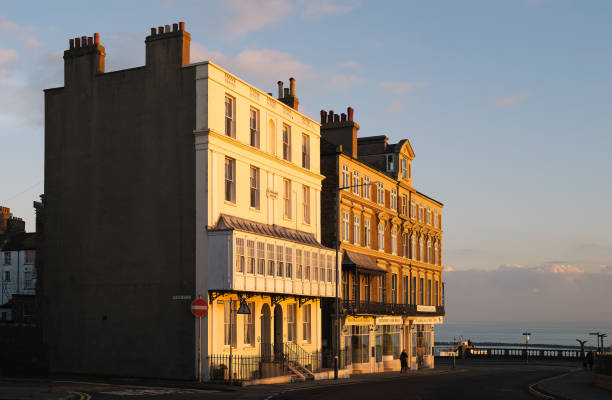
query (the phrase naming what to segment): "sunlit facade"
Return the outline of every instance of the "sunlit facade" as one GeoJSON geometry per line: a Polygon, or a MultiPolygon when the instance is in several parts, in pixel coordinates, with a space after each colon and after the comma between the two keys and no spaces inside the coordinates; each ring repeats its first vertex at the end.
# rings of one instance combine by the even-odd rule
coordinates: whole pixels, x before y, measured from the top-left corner
{"type": "MultiPolygon", "coordinates": [[[[340,337],[344,360],[353,373],[400,370],[399,355],[404,348],[408,354],[410,368],[433,367],[434,326],[443,322],[444,310],[444,285],[442,279],[442,203],[416,190],[412,183],[412,164],[414,152],[407,138],[395,144],[389,144],[386,136],[356,137],[359,126],[353,119],[353,110],[349,108],[347,114],[336,115],[322,111],[321,119],[322,148],[321,159],[323,173],[329,179],[324,182],[323,220],[338,222],[323,228],[323,242],[329,246],[334,245],[338,233],[342,260],[340,323],[341,327],[340,337]],[[339,209],[335,206],[339,192],[339,209]]],[[[329,303],[326,310],[335,319],[334,304],[329,303]]],[[[335,339],[334,324],[326,334],[335,339]]]]}

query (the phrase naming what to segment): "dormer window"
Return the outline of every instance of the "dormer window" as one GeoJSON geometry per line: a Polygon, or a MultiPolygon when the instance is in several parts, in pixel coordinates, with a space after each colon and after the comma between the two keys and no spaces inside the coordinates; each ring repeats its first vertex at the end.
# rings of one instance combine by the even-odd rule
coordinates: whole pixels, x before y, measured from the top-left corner
{"type": "Polygon", "coordinates": [[[407,162],[405,158],[404,157],[401,161],[402,169],[402,178],[405,179],[407,178],[407,162]]]}
{"type": "Polygon", "coordinates": [[[388,154],[386,157],[386,168],[387,172],[393,172],[394,170],[394,155],[392,154],[388,154]]]}

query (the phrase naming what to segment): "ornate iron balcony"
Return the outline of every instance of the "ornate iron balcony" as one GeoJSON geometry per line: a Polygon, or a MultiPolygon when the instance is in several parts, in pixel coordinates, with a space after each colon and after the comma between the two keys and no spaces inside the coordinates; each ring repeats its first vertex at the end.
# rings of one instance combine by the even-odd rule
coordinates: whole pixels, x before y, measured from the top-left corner
{"type": "Polygon", "coordinates": [[[374,315],[390,315],[413,316],[445,316],[445,311],[444,306],[433,306],[432,310],[419,310],[418,306],[414,304],[404,304],[390,303],[372,302],[349,300],[341,300],[342,313],[350,315],[361,315],[365,314],[374,315]]]}

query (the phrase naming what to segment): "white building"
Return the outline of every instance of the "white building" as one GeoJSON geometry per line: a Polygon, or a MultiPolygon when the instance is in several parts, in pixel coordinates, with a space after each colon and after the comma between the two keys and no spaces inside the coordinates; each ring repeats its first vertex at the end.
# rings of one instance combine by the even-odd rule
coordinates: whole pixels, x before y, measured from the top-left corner
{"type": "Polygon", "coordinates": [[[8,235],[1,248],[0,257],[0,320],[12,320],[11,310],[9,302],[14,294],[23,294],[34,295],[36,286],[36,270],[35,266],[36,250],[36,240],[35,233],[29,233],[21,232],[8,235]]]}
{"type": "Polygon", "coordinates": [[[320,197],[322,176],[319,169],[320,124],[298,112],[294,79],[284,92],[279,81],[279,98],[266,94],[212,63],[206,62],[196,66],[196,128],[195,132],[196,162],[196,292],[204,297],[208,293],[209,308],[204,352],[211,357],[222,357],[229,354],[231,345],[234,354],[245,356],[274,351],[291,351],[310,354],[322,350],[321,331],[322,318],[320,298],[335,296],[335,251],[321,245],[320,197]],[[237,310],[239,298],[248,304],[251,314],[239,315],[229,309],[237,310]]]}

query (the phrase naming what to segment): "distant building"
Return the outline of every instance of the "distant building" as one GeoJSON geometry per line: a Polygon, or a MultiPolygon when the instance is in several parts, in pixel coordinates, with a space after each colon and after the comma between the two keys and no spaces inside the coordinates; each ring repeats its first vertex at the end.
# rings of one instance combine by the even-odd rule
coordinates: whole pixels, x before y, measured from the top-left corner
{"type": "Polygon", "coordinates": [[[24,220],[12,216],[9,209],[5,207],[0,207],[0,321],[12,320],[12,300],[14,295],[35,295],[37,271],[35,267],[36,253],[36,233],[26,233],[24,220]]]}
{"type": "Polygon", "coordinates": [[[70,40],[70,48],[64,52],[64,87],[45,90],[45,139],[44,266],[41,278],[45,334],[49,349],[49,371],[193,379],[198,372],[198,323],[190,311],[190,302],[198,295],[210,302],[203,331],[203,356],[251,355],[258,354],[271,344],[280,349],[287,343],[313,352],[322,349],[320,298],[335,295],[335,253],[321,244],[319,146],[319,124],[299,112],[293,81],[276,99],[212,63],[189,64],[190,36],[182,23],[153,29],[146,39],[146,65],[105,74],[105,51],[97,35],[70,40]],[[252,314],[237,316],[230,308],[238,309],[238,298],[246,302],[252,314]]]}
{"type": "MultiPolygon", "coordinates": [[[[411,368],[433,367],[434,325],[444,322],[444,284],[442,280],[442,203],[416,190],[412,181],[412,164],[415,154],[407,138],[391,145],[386,136],[357,137],[359,126],[353,119],[353,110],[349,107],[347,113],[339,115],[321,110],[321,173],[325,176],[322,201],[323,243],[334,248],[338,233],[342,258],[341,300],[340,305],[341,347],[345,353],[345,361],[353,372],[374,372],[400,369],[399,357],[403,348],[407,351],[411,368]]],[[[327,302],[327,311],[331,318],[329,328],[323,332],[325,336],[336,342],[335,305],[327,302]]]]}

